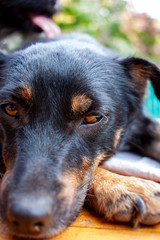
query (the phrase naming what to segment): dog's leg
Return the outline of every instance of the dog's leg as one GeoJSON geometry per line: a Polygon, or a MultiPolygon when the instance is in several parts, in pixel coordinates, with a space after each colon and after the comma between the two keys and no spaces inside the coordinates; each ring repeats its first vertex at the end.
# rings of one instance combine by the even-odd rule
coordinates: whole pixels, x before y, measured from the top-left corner
{"type": "Polygon", "coordinates": [[[140,179],[135,177],[122,176],[108,171],[99,167],[96,170],[87,195],[86,202],[88,205],[99,213],[105,216],[105,218],[109,221],[131,222],[135,227],[140,223],[150,225],[160,222],[160,184],[147,180],[140,179]]]}
{"type": "Polygon", "coordinates": [[[138,152],[146,156],[148,156],[160,161],[160,124],[157,122],[145,116],[140,112],[138,116],[129,127],[128,132],[124,146],[123,145],[122,150],[127,150],[131,151],[138,152]]]}

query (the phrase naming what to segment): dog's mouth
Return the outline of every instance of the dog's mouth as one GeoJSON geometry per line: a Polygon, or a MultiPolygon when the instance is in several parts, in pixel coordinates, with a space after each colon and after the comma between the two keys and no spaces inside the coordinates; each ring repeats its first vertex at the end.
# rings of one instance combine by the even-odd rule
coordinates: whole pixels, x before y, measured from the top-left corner
{"type": "Polygon", "coordinates": [[[46,16],[42,15],[29,13],[28,15],[33,24],[35,25],[42,30],[45,34],[47,38],[52,38],[57,36],[60,35],[61,31],[58,25],[54,23],[52,19],[46,16]]]}
{"type": "Polygon", "coordinates": [[[5,9],[0,9],[1,11],[0,13],[5,20],[5,26],[9,26],[8,27],[6,31],[9,33],[11,32],[12,34],[12,30],[19,30],[24,33],[41,32],[42,30],[45,34],[47,38],[52,38],[57,36],[60,35],[61,31],[58,25],[54,23],[51,16],[59,10],[54,9],[54,12],[52,9],[43,11],[39,11],[35,12],[34,10],[26,9],[15,8],[13,7],[12,9],[8,9],[4,8],[5,9]]]}

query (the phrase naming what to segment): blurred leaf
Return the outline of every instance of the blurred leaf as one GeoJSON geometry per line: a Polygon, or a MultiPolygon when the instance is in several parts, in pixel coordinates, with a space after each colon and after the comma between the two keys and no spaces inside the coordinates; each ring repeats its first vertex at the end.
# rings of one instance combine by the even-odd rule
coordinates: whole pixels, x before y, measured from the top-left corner
{"type": "Polygon", "coordinates": [[[159,30],[155,30],[154,23],[150,18],[143,14],[141,15],[136,14],[128,10],[126,1],[124,0],[61,0],[62,4],[62,11],[54,17],[54,21],[62,28],[63,32],[81,32],[90,34],[105,45],[114,49],[121,54],[126,55],[134,55],[136,54],[153,59],[158,63],[160,63],[159,57],[160,51],[160,35],[159,30]]]}

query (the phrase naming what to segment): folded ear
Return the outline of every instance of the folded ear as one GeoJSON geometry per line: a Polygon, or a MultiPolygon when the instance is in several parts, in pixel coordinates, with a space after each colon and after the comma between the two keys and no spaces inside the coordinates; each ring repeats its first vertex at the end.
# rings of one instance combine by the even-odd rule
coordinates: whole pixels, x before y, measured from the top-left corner
{"type": "Polygon", "coordinates": [[[155,94],[160,101],[160,70],[155,64],[144,59],[140,58],[130,57],[132,58],[126,58],[120,61],[120,62],[125,68],[133,79],[134,79],[133,83],[133,87],[134,87],[139,90],[139,92],[143,94],[144,96],[147,80],[150,80],[153,86],[155,94]]]}

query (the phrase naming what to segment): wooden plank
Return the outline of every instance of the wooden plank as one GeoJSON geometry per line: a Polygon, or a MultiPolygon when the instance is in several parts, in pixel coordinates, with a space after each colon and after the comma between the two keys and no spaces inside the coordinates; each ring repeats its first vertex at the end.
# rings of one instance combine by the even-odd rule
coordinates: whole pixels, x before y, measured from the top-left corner
{"type": "Polygon", "coordinates": [[[120,224],[110,223],[106,222],[103,218],[89,210],[83,209],[79,216],[76,220],[70,227],[83,227],[88,228],[105,229],[123,230],[132,231],[143,232],[147,231],[148,232],[152,231],[160,233],[160,223],[159,225],[151,226],[146,226],[142,225],[138,228],[136,229],[130,228],[132,227],[128,224],[120,224]]]}
{"type": "Polygon", "coordinates": [[[135,231],[115,230],[114,228],[112,229],[104,229],[86,228],[70,227],[61,234],[53,239],[54,240],[108,240],[153,240],[159,240],[160,238],[160,233],[158,232],[137,232],[135,229],[135,231]]]}
{"type": "Polygon", "coordinates": [[[106,223],[103,219],[99,217],[95,214],[90,211],[84,210],[83,210],[75,222],[68,228],[63,232],[54,238],[51,239],[54,240],[106,240],[159,240],[160,238],[160,225],[153,226],[151,227],[148,226],[142,227],[135,229],[130,228],[129,225],[121,224],[116,224],[106,223]]]}

